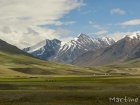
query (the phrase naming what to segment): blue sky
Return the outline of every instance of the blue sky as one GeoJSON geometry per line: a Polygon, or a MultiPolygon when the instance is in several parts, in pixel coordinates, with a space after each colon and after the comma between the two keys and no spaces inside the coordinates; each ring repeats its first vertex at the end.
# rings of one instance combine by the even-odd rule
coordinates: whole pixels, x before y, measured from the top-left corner
{"type": "Polygon", "coordinates": [[[92,36],[97,36],[96,33],[104,30],[109,31],[104,33],[106,34],[101,34],[102,36],[116,32],[121,32],[138,31],[140,28],[140,23],[135,25],[122,25],[122,23],[126,22],[131,20],[140,19],[139,9],[140,7],[140,1],[138,0],[85,0],[84,3],[85,4],[78,9],[72,11],[61,19],[59,20],[64,21],[75,21],[75,23],[70,25],[65,26],[61,26],[64,28],[64,27],[69,30],[71,30],[71,35],[76,35],[79,33],[86,33],[91,35],[92,36]],[[100,27],[96,27],[97,24],[100,27]],[[113,11],[114,9],[114,13],[113,11]]]}
{"type": "Polygon", "coordinates": [[[140,0],[0,0],[1,9],[0,10],[0,39],[4,40],[12,44],[22,48],[33,45],[43,40],[48,39],[52,39],[56,38],[64,41],[68,41],[72,39],[78,35],[78,34],[83,33],[87,34],[93,37],[101,37],[108,36],[118,40],[123,37],[123,36],[132,32],[139,31],[140,29],[140,13],[139,15],[140,0]]]}

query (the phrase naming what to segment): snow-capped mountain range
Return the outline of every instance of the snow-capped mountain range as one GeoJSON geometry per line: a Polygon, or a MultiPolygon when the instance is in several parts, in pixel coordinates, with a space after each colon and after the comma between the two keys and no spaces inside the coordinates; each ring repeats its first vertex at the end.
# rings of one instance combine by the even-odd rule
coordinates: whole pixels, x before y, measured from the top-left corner
{"type": "Polygon", "coordinates": [[[23,51],[27,52],[41,59],[46,60],[56,61],[64,63],[69,63],[73,62],[76,58],[89,51],[107,47],[111,45],[116,42],[111,38],[106,37],[100,38],[92,38],[85,34],[82,34],[82,33],[78,35],[78,37],[71,40],[70,41],[63,44],[60,40],[55,39],[51,40],[48,40],[48,39],[37,44],[33,46],[26,48],[23,49],[23,51]]]}
{"type": "Polygon", "coordinates": [[[125,37],[120,40],[116,42],[112,45],[103,49],[95,51],[86,52],[85,54],[77,58],[72,64],[82,66],[95,66],[111,64],[112,63],[123,62],[135,59],[139,59],[140,57],[140,32],[135,32],[129,35],[126,35],[125,37]]]}
{"type": "Polygon", "coordinates": [[[100,38],[95,39],[97,38],[92,38],[84,34],[80,34],[77,38],[75,38],[72,40],[66,43],[62,46],[61,47],[56,55],[53,59],[53,60],[65,63],[70,63],[78,57],[85,53],[85,52],[98,49],[101,48],[103,48],[113,44],[115,41],[113,39],[104,37],[105,38],[102,38],[98,39],[100,38]]]}

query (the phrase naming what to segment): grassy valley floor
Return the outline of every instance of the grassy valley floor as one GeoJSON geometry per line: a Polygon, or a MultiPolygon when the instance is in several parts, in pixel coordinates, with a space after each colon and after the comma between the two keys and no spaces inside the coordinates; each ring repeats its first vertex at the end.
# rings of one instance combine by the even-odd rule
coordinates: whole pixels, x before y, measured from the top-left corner
{"type": "Polygon", "coordinates": [[[110,102],[108,98],[117,97],[121,98],[126,96],[132,98],[140,98],[140,59],[136,60],[122,64],[111,65],[98,67],[79,67],[71,65],[60,64],[52,62],[48,62],[37,59],[22,53],[16,53],[10,52],[14,50],[7,51],[8,49],[5,51],[1,51],[0,54],[0,105],[140,105],[140,99],[137,103],[133,102],[122,103],[110,102]]]}
{"type": "Polygon", "coordinates": [[[110,103],[109,98],[116,97],[124,97],[126,96],[132,98],[140,98],[140,76],[120,76],[116,77],[116,76],[105,77],[101,76],[103,77],[52,77],[38,78],[40,77],[33,78],[29,77],[31,78],[25,77],[27,78],[0,78],[0,105],[140,105],[140,100],[138,102],[131,102],[123,103],[111,102],[110,103]]]}

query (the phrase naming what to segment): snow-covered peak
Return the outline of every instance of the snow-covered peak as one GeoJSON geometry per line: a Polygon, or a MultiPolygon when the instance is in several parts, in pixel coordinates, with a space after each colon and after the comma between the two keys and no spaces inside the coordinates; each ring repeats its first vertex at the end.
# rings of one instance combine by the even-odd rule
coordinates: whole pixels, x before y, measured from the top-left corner
{"type": "Polygon", "coordinates": [[[93,38],[85,34],[82,33],[77,36],[79,37],[77,37],[72,40],[71,40],[63,45],[60,46],[62,47],[58,50],[61,52],[63,51],[64,52],[67,50],[71,49],[72,52],[74,49],[87,49],[85,50],[89,49],[90,50],[96,48],[100,48],[101,47],[110,45],[114,43],[115,42],[112,38],[106,37],[100,39],[96,38],[93,38]]]}
{"type": "Polygon", "coordinates": [[[99,41],[95,38],[89,36],[85,34],[81,33],[76,39],[75,37],[76,40],[74,41],[78,41],[76,42],[84,44],[95,43],[99,43],[99,41]]]}
{"type": "Polygon", "coordinates": [[[79,40],[80,39],[85,38],[89,38],[89,36],[85,34],[81,33],[78,35],[79,40]]]}
{"type": "Polygon", "coordinates": [[[125,36],[128,37],[132,39],[137,38],[139,38],[140,36],[140,31],[136,31],[138,32],[133,32],[132,34],[128,35],[125,36]]]}
{"type": "Polygon", "coordinates": [[[39,50],[46,46],[49,46],[52,47],[50,46],[54,47],[51,45],[58,45],[56,44],[61,43],[61,41],[57,39],[52,39],[54,40],[45,39],[47,40],[44,40],[38,43],[37,44],[27,48],[23,49],[24,50],[29,53],[31,53],[35,51],[39,50]],[[29,51],[26,51],[27,50],[29,51]]]}

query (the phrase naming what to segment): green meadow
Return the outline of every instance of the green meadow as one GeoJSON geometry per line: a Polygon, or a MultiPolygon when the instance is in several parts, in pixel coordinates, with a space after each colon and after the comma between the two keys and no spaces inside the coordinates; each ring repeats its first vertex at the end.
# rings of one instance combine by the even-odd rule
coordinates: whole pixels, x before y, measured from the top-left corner
{"type": "Polygon", "coordinates": [[[126,76],[128,77],[123,76],[115,77],[117,76],[114,76],[110,77],[54,77],[42,78],[38,77],[34,78],[1,78],[0,81],[0,105],[140,105],[140,100],[139,102],[123,103],[110,102],[109,99],[111,97],[123,97],[128,96],[126,97],[136,98],[136,97],[140,98],[140,80],[139,76],[133,77],[135,76],[126,76]]]}
{"type": "Polygon", "coordinates": [[[0,52],[0,105],[140,105],[140,101],[136,102],[126,103],[122,103],[110,102],[109,99],[111,97],[124,97],[126,96],[132,98],[140,98],[140,63],[138,59],[132,62],[128,61],[127,63],[123,64],[117,64],[105,66],[97,67],[79,67],[71,65],[60,64],[53,62],[48,62],[44,61],[28,56],[20,54],[11,54],[7,52],[0,52]]]}

